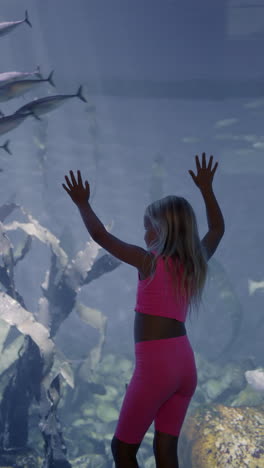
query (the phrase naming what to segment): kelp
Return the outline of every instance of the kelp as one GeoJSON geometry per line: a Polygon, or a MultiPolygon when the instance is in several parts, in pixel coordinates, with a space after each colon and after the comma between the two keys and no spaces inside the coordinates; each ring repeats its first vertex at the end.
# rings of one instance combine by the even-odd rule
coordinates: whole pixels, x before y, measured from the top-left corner
{"type": "Polygon", "coordinates": [[[80,303],[77,303],[75,309],[80,318],[84,321],[89,325],[99,330],[99,338],[98,343],[95,347],[91,349],[89,356],[84,361],[81,365],[78,372],[79,376],[85,380],[87,380],[87,374],[93,373],[99,363],[101,359],[103,346],[105,341],[105,336],[107,320],[105,316],[99,310],[90,308],[80,303]]]}
{"type": "Polygon", "coordinates": [[[13,372],[3,393],[0,408],[0,442],[1,452],[13,450],[19,451],[27,446],[28,434],[28,413],[31,403],[34,397],[39,403],[40,397],[40,383],[42,376],[43,362],[38,347],[30,336],[25,336],[22,347],[19,351],[19,357],[16,362],[13,372]]]}
{"type": "Polygon", "coordinates": [[[22,307],[17,301],[4,292],[0,292],[0,318],[10,325],[15,326],[21,333],[25,335],[29,335],[39,348],[41,352],[44,356],[53,353],[54,343],[50,339],[48,330],[40,323],[36,321],[34,315],[30,312],[22,307]]]}
{"type": "MultiPolygon", "coordinates": [[[[2,450],[25,447],[27,443],[28,431],[28,411],[33,397],[39,403],[40,421],[39,427],[45,442],[45,467],[71,466],[66,458],[66,449],[60,424],[56,412],[61,395],[61,378],[64,378],[68,385],[74,388],[74,372],[66,357],[56,348],[52,339],[56,334],[61,324],[75,308],[81,319],[99,331],[98,343],[83,362],[81,367],[88,366],[93,371],[100,360],[102,347],[105,340],[106,318],[101,312],[76,303],[77,294],[81,287],[118,267],[121,262],[107,254],[96,260],[100,247],[92,239],[87,242],[84,249],[78,252],[74,259],[69,259],[67,254],[60,245],[59,239],[43,226],[28,212],[20,206],[21,211],[27,218],[27,222],[14,221],[8,224],[0,224],[0,247],[3,264],[0,268],[0,282],[5,290],[0,294],[1,318],[10,326],[16,327],[24,336],[23,345],[18,354],[19,356],[8,384],[4,391],[0,411],[0,428],[1,432],[0,445],[2,450]],[[35,314],[27,310],[22,297],[15,288],[14,271],[15,267],[28,253],[32,245],[32,238],[36,238],[51,249],[51,264],[41,288],[43,295],[39,300],[39,308],[35,314]],[[15,251],[7,235],[7,231],[15,231],[20,229],[28,236],[15,251]],[[13,415],[15,415],[16,424],[14,424],[13,415]]],[[[8,338],[8,330],[6,327],[2,337],[2,349],[5,354],[12,343],[5,348],[3,339],[8,338]]]]}

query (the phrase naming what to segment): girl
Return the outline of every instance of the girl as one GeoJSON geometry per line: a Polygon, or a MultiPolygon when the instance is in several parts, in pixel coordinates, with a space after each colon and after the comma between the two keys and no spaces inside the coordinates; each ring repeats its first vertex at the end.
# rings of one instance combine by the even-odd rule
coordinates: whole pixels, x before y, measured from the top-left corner
{"type": "Polygon", "coordinates": [[[118,422],[111,446],[116,468],[138,468],[136,455],[145,434],[154,419],[155,429],[153,448],[157,468],[178,468],[177,446],[179,434],[189,405],[197,384],[197,375],[194,354],[186,333],[185,324],[188,306],[199,305],[207,273],[207,262],[215,251],[224,233],[224,220],[212,189],[212,182],[218,163],[212,168],[213,155],[206,168],[206,153],[202,153],[202,167],[196,154],[197,176],[189,169],[190,175],[200,190],[205,202],[209,229],[202,241],[199,240],[195,214],[190,204],[182,197],[168,196],[149,205],[146,209],[144,219],[146,249],[123,242],[108,232],[93,211],[89,203],[90,189],[87,181],[83,184],[80,171],[77,171],[77,181],[72,170],[69,178],[65,176],[66,183],[63,187],[78,207],[84,223],[92,238],[105,249],[119,259],[137,268],[138,272],[138,284],[134,328],[136,365],[124,398],[118,422]]]}

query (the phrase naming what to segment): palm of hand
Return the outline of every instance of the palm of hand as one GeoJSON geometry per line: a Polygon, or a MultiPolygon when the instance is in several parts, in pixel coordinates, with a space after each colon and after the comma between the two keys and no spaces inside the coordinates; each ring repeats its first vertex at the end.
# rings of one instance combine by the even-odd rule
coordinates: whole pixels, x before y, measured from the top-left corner
{"type": "Polygon", "coordinates": [[[211,170],[212,167],[213,157],[211,154],[208,166],[207,168],[206,165],[206,160],[205,153],[202,153],[202,168],[197,154],[196,157],[196,161],[197,175],[194,174],[193,171],[189,170],[189,172],[193,179],[195,183],[200,189],[204,188],[211,187],[213,179],[216,169],[218,165],[218,162],[216,162],[214,168],[211,170]]]}

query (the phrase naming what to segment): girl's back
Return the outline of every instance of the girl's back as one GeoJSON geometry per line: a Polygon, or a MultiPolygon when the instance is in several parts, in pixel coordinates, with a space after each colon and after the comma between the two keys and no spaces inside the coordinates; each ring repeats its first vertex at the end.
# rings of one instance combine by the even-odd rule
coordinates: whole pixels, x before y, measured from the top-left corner
{"type": "MultiPolygon", "coordinates": [[[[147,340],[151,340],[169,338],[184,335],[186,332],[184,324],[187,314],[188,304],[185,297],[177,293],[177,287],[176,276],[171,273],[175,270],[175,263],[179,260],[171,257],[168,260],[170,270],[167,270],[164,259],[160,256],[157,259],[154,274],[150,276],[151,270],[150,266],[154,259],[154,254],[150,253],[150,262],[146,262],[146,267],[144,272],[138,272],[138,279],[137,297],[135,309],[136,314],[135,318],[134,327],[135,342],[147,340]]],[[[180,285],[180,276],[183,268],[180,266],[179,281],[180,285]]]]}
{"type": "Polygon", "coordinates": [[[162,256],[158,256],[155,269],[152,276],[145,278],[139,273],[138,278],[137,297],[135,310],[138,312],[147,314],[154,315],[176,319],[185,323],[188,305],[186,295],[180,294],[180,285],[183,267],[177,258],[169,257],[168,260],[168,266],[166,266],[165,260],[162,256]],[[179,270],[176,275],[176,266],[178,266],[179,270]]]}

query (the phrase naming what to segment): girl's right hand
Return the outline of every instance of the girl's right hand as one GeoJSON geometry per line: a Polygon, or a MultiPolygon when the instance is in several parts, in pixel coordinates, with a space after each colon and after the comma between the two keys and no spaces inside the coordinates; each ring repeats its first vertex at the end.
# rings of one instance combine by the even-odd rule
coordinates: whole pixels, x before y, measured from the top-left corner
{"type": "Polygon", "coordinates": [[[218,165],[218,162],[216,162],[214,167],[213,170],[211,170],[213,158],[212,154],[210,157],[209,163],[207,168],[206,165],[206,160],[205,153],[202,153],[202,168],[199,161],[198,155],[196,155],[196,161],[197,173],[196,177],[192,170],[188,171],[192,177],[195,183],[200,189],[201,190],[205,189],[210,188],[212,187],[212,183],[215,172],[218,165]]]}

